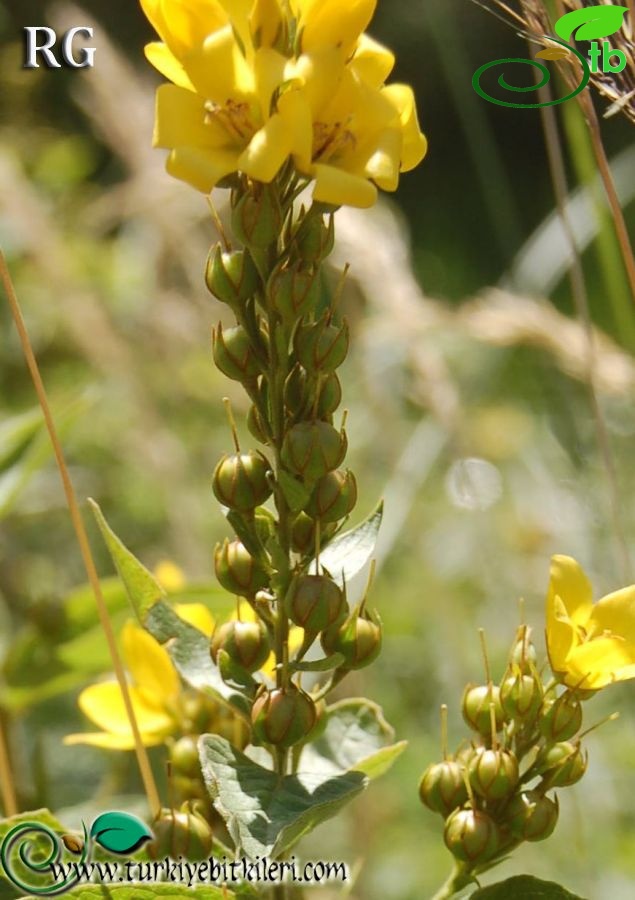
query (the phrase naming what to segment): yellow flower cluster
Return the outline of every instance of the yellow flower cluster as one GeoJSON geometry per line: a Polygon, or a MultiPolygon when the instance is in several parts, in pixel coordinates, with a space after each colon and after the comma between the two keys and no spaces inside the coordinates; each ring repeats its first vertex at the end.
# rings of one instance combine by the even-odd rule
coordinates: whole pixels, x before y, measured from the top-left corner
{"type": "Polygon", "coordinates": [[[428,145],[419,127],[412,88],[401,84],[384,84],[394,65],[393,53],[363,33],[374,14],[375,0],[140,0],[143,10],[162,40],[146,46],[147,59],[171,82],[158,88],[154,145],[169,149],[167,172],[206,193],[228,176],[238,171],[259,182],[270,183],[290,158],[298,174],[314,180],[313,199],[327,204],[369,207],[377,200],[377,187],[391,192],[397,188],[400,173],[414,168],[424,156],[428,145]]]}

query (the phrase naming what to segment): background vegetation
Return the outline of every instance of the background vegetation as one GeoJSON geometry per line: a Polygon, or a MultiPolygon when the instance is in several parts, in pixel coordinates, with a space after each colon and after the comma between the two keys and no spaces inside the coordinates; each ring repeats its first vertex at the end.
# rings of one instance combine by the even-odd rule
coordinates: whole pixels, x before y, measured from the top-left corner
{"type": "MultiPolygon", "coordinates": [[[[448,702],[452,743],[463,738],[458,702],[465,682],[484,678],[476,629],[485,626],[495,672],[500,673],[519,617],[519,596],[542,650],[543,601],[551,553],[577,556],[591,574],[599,595],[632,580],[622,548],[633,545],[635,321],[607,215],[594,208],[593,166],[576,104],[558,107],[573,184],[585,183],[589,205],[576,215],[591,237],[584,261],[598,352],[597,385],[615,466],[615,485],[598,448],[584,327],[576,320],[565,273],[567,248],[553,223],[540,253],[532,257],[527,242],[553,213],[554,204],[538,111],[490,107],[471,90],[471,72],[483,62],[522,50],[514,32],[468,0],[394,0],[382,3],[371,32],[398,52],[397,79],[414,83],[431,151],[425,163],[373,212],[341,211],[335,262],[354,264],[344,301],[353,329],[352,352],[343,375],[349,411],[350,466],[360,474],[361,516],[384,494],[387,506],[373,599],[385,622],[385,650],[375,666],[348,679],[342,691],[375,697],[409,748],[390,774],[303,847],[306,857],[357,861],[363,869],[353,895],[366,900],[416,900],[430,893],[450,868],[439,819],[419,805],[416,782],[425,765],[439,755],[438,706],[448,702]]],[[[227,530],[209,487],[213,464],[231,444],[220,398],[229,392],[240,415],[243,399],[212,366],[208,332],[222,313],[205,291],[202,272],[208,246],[217,238],[204,199],[164,175],[161,153],[150,148],[155,77],[143,60],[142,45],[152,36],[136,4],[123,0],[74,6],[3,0],[0,7],[0,234],[63,433],[79,495],[96,497],[116,530],[149,566],[170,558],[184,569],[194,590],[215,604],[211,549],[227,530]],[[91,70],[23,70],[23,27],[35,24],[95,26],[96,66],[91,70]]],[[[64,734],[87,727],[74,703],[79,689],[109,666],[90,600],[68,596],[84,580],[81,563],[8,309],[0,307],[0,703],[11,741],[22,809],[47,805],[72,826],[84,810],[140,800],[132,755],[61,745],[64,734]]],[[[598,719],[618,707],[623,717],[590,738],[590,774],[565,796],[556,835],[546,844],[522,849],[499,876],[525,871],[561,882],[593,900],[631,898],[635,872],[635,709],[628,682],[592,702],[598,719]]],[[[613,117],[602,124],[608,154],[620,160],[617,171],[632,226],[635,149],[628,121],[613,117]]],[[[96,534],[93,546],[104,576],[112,570],[96,534]]]]}

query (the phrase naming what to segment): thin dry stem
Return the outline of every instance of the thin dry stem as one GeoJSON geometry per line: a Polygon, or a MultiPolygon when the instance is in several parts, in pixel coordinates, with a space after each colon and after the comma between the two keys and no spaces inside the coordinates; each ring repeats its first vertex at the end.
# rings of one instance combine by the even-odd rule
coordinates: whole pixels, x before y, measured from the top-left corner
{"type": "Polygon", "coordinates": [[[157,817],[162,807],[145,747],[141,738],[122,661],[118,651],[110,617],[104,599],[81,513],[52,414],[46,392],[3,252],[0,249],[0,275],[26,360],[33,382],[53,448],[72,522],[89,581],[95,597],[100,620],[106,639],[134,739],[138,764],[152,815],[157,817]]]}
{"type": "Polygon", "coordinates": [[[18,807],[13,776],[4,726],[1,715],[0,717],[0,789],[5,817],[11,817],[17,815],[18,811],[18,807]]]}

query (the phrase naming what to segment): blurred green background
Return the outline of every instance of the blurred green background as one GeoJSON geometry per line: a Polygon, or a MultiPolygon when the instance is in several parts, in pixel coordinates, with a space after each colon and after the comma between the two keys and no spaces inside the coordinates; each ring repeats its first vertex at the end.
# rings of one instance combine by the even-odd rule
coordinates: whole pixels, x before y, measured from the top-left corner
{"type": "MultiPolygon", "coordinates": [[[[471,72],[488,59],[526,54],[514,31],[468,0],[384,0],[370,32],[397,52],[395,79],[413,83],[430,149],[426,161],[372,212],[341,210],[334,263],[353,263],[344,304],[353,328],[352,351],[342,374],[349,415],[349,464],[359,477],[361,518],[385,495],[387,506],[373,599],[385,622],[385,650],[376,665],[346,681],[343,694],[361,693],[377,700],[409,749],[392,770],[339,819],[318,831],[303,847],[304,855],[364,863],[354,896],[366,900],[417,900],[433,892],[451,863],[441,839],[441,821],[418,804],[417,783],[424,766],[439,756],[438,704],[448,702],[452,745],[465,734],[458,709],[464,683],[483,679],[477,628],[485,627],[495,673],[501,674],[524,596],[526,615],[542,650],[543,602],[551,553],[573,554],[587,568],[600,596],[629,579],[622,545],[633,546],[635,318],[607,214],[595,208],[594,166],[576,104],[558,107],[572,187],[583,185],[587,202],[574,215],[591,240],[584,257],[597,354],[595,378],[614,462],[616,490],[598,447],[584,328],[576,320],[566,275],[567,247],[553,221],[533,254],[527,243],[553,214],[554,204],[538,111],[489,106],[471,90],[471,72]]],[[[47,5],[37,0],[0,2],[0,244],[7,255],[63,436],[78,494],[97,498],[117,532],[149,567],[171,558],[195,585],[212,584],[212,546],[228,532],[209,488],[214,461],[231,445],[220,399],[228,393],[239,416],[247,410],[244,398],[212,367],[208,333],[223,312],[205,291],[202,275],[207,250],[216,237],[204,199],[164,174],[161,152],[150,149],[155,78],[141,51],[152,32],[134,1],[47,5]],[[46,24],[62,30],[75,25],[95,26],[93,70],[23,70],[23,27],[46,24]]],[[[62,735],[87,727],[75,705],[78,690],[108,665],[96,636],[92,607],[74,619],[63,599],[84,577],[60,487],[6,303],[0,307],[0,629],[2,715],[11,736],[21,806],[67,809],[138,791],[132,755],[62,745],[62,735]],[[84,634],[90,637],[69,658],[59,648],[84,634]]],[[[628,682],[587,704],[589,722],[619,708],[622,718],[588,738],[590,769],[580,786],[561,792],[561,823],[548,843],[522,848],[494,877],[525,871],[556,880],[594,900],[632,900],[635,879],[635,707],[628,682]]],[[[619,116],[603,121],[603,138],[625,198],[635,183],[633,128],[619,116]]],[[[103,575],[111,574],[110,562],[93,530],[95,555],[103,575]]],[[[632,229],[635,204],[624,205],[632,229]]]]}

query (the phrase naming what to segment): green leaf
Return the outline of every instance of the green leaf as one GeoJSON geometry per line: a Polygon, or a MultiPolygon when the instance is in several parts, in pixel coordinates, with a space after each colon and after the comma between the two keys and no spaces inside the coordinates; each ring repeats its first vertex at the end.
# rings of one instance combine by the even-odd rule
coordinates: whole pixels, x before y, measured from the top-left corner
{"type": "Polygon", "coordinates": [[[153,838],[153,834],[142,820],[129,813],[116,811],[109,811],[99,815],[92,824],[89,836],[97,843],[108,851],[120,854],[130,854],[137,850],[144,842],[153,838]]]}
{"type": "Polygon", "coordinates": [[[222,507],[225,517],[240,540],[251,555],[268,566],[268,561],[262,547],[252,531],[243,518],[241,514],[227,508],[222,507]]]}
{"type": "Polygon", "coordinates": [[[290,668],[295,671],[320,672],[330,671],[337,668],[345,662],[345,657],[339,653],[334,653],[328,657],[316,660],[303,660],[299,662],[290,662],[290,668]]]}
{"type": "Polygon", "coordinates": [[[599,5],[571,11],[562,16],[555,24],[555,33],[567,42],[575,32],[574,38],[578,41],[584,40],[589,41],[608,37],[618,31],[622,26],[624,14],[628,11],[628,7],[612,5],[599,5]]]}
{"type": "Polygon", "coordinates": [[[338,773],[350,771],[361,772],[372,780],[385,773],[405,749],[407,742],[403,741],[394,743],[394,730],[384,719],[381,707],[369,700],[358,698],[351,698],[338,702],[329,708],[326,728],[320,737],[313,743],[305,747],[301,760],[303,770],[338,773]]]}
{"type": "Polygon", "coordinates": [[[134,556],[114,533],[108,524],[99,507],[92,499],[89,502],[116,568],[126,589],[133,607],[139,619],[143,622],[146,613],[157,601],[165,597],[166,593],[151,573],[134,556]]]}
{"type": "MultiPolygon", "coordinates": [[[[381,501],[369,517],[353,529],[335,538],[320,554],[320,563],[341,586],[351,581],[353,577],[359,573],[373,555],[383,515],[383,501],[381,501]]],[[[316,574],[316,563],[312,561],[309,571],[316,574]]]]}
{"type": "Polygon", "coordinates": [[[517,900],[583,900],[583,898],[573,894],[554,882],[546,882],[530,876],[523,875],[510,878],[503,882],[478,890],[470,896],[470,900],[509,900],[513,898],[517,900]]]}
{"type": "Polygon", "coordinates": [[[255,763],[225,740],[215,735],[204,735],[199,742],[199,751],[204,778],[217,810],[224,819],[239,855],[243,854],[252,859],[259,855],[276,858],[289,849],[305,834],[335,814],[366,787],[368,779],[360,772],[351,772],[337,775],[320,773],[299,773],[283,777],[255,763]]]}
{"type": "Polygon", "coordinates": [[[258,682],[243,668],[235,662],[225,650],[220,649],[217,658],[217,663],[220,674],[224,682],[229,686],[247,695],[248,697],[253,698],[258,687],[258,682]]]}
{"type": "Polygon", "coordinates": [[[299,512],[306,506],[311,496],[311,490],[304,485],[292,475],[281,468],[277,474],[277,479],[288,505],[292,512],[299,512]]]}

